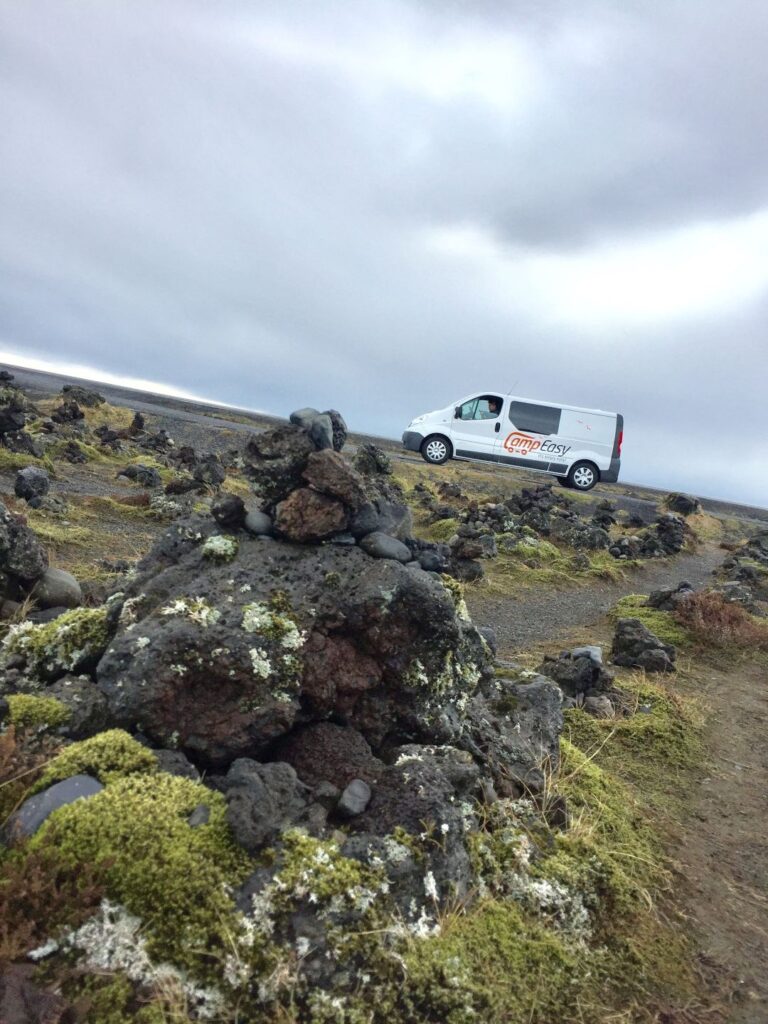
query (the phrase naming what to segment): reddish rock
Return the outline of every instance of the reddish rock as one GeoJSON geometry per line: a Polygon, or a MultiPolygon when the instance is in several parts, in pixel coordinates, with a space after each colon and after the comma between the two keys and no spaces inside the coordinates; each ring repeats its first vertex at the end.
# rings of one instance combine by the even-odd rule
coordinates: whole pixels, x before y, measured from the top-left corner
{"type": "Polygon", "coordinates": [[[291,765],[304,783],[314,787],[322,781],[329,781],[341,790],[356,777],[370,783],[374,783],[386,766],[372,754],[371,748],[365,739],[356,729],[327,722],[321,722],[294,733],[278,746],[274,757],[291,765]]]}
{"type": "Polygon", "coordinates": [[[343,638],[332,638],[320,633],[314,633],[308,641],[304,651],[305,667],[302,682],[302,696],[307,698],[314,712],[326,713],[335,710],[345,714],[350,713],[361,694],[380,683],[382,670],[375,660],[359,652],[350,641],[343,638]]]}
{"type": "Polygon", "coordinates": [[[300,543],[308,543],[325,539],[346,529],[348,522],[348,512],[340,502],[309,488],[301,488],[291,493],[277,508],[276,525],[279,532],[288,539],[300,543]]]}
{"type": "Polygon", "coordinates": [[[340,453],[330,448],[310,454],[303,476],[317,491],[342,501],[351,508],[356,510],[366,502],[367,498],[362,478],[345,460],[340,453]]]}

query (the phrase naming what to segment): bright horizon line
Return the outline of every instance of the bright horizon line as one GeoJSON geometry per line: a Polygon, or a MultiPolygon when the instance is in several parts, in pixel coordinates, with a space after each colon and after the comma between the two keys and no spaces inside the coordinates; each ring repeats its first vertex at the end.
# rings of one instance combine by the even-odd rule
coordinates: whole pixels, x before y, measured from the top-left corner
{"type": "Polygon", "coordinates": [[[144,378],[120,375],[83,364],[25,356],[12,350],[0,348],[0,361],[14,367],[80,379],[90,383],[121,387],[133,390],[189,400],[221,408],[270,416],[277,416],[267,410],[236,406],[167,384],[144,378]]]}

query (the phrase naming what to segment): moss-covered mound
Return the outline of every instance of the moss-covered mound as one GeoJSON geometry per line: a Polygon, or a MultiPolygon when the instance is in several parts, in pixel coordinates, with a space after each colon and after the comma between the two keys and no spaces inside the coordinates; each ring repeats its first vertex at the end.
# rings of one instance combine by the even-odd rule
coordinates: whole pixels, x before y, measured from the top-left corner
{"type": "Polygon", "coordinates": [[[247,872],[247,857],[232,843],[226,823],[223,797],[190,780],[159,773],[150,775],[134,774],[111,780],[105,789],[90,799],[77,801],[56,811],[29,845],[31,851],[44,842],[52,829],[61,861],[74,865],[106,864],[106,890],[109,898],[140,919],[149,955],[157,964],[167,960],[179,967],[195,969],[197,976],[216,974],[215,963],[223,957],[229,936],[235,930],[234,907],[229,891],[247,872]],[[187,820],[201,803],[209,809],[208,822],[192,828],[187,820]]]}

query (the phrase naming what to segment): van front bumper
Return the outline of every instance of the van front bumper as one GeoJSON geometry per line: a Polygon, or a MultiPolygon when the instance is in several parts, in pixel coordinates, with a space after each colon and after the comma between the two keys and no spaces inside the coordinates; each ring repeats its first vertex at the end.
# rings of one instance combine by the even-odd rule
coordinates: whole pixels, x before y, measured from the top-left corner
{"type": "Polygon", "coordinates": [[[415,431],[405,431],[402,437],[402,443],[405,448],[410,451],[419,452],[425,436],[415,431]]]}
{"type": "Polygon", "coordinates": [[[601,482],[616,482],[618,481],[621,462],[621,458],[612,458],[609,469],[601,472],[600,477],[601,482]]]}

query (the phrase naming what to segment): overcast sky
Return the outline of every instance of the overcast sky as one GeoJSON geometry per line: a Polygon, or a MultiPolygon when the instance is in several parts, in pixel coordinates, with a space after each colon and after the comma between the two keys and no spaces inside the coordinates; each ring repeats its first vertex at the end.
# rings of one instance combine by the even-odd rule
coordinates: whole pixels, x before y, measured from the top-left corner
{"type": "Polygon", "coordinates": [[[763,0],[466,0],[305,0],[122,0],[0,0],[0,357],[50,360],[162,383],[218,400],[283,414],[300,405],[336,406],[356,429],[398,436],[412,417],[480,389],[511,389],[523,396],[620,411],[626,416],[623,479],[768,505],[768,3],[763,0]]]}

